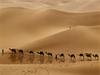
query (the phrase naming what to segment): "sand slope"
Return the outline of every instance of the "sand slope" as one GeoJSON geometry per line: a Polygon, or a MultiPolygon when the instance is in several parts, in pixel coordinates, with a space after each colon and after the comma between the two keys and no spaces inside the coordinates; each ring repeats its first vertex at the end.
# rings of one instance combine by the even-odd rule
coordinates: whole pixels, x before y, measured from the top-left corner
{"type": "Polygon", "coordinates": [[[50,35],[54,33],[59,31],[60,30],[64,29],[70,25],[73,26],[81,26],[83,25],[88,26],[86,25],[90,26],[99,25],[100,23],[99,18],[100,20],[100,13],[98,12],[81,13],[77,13],[63,12],[58,10],[50,9],[44,9],[46,8],[42,9],[36,10],[29,9],[18,7],[8,7],[10,8],[6,8],[0,9],[0,37],[1,35],[0,39],[0,43],[1,41],[0,46],[1,48],[10,47],[18,47],[31,43],[33,41],[38,40],[45,37],[50,36],[47,34],[51,34],[50,35]]]}
{"type": "MultiPolygon", "coordinates": [[[[0,48],[13,47],[17,47],[31,49],[35,50],[36,49],[53,49],[51,48],[58,49],[56,48],[61,49],[62,52],[64,52],[63,49],[70,48],[68,49],[79,48],[100,48],[100,37],[99,35],[100,31],[100,27],[96,26],[100,24],[100,13],[98,12],[80,13],[68,13],[56,10],[48,9],[34,10],[23,8],[17,7],[19,8],[8,8],[0,9],[0,48]],[[70,30],[69,30],[66,28],[70,25],[72,25],[72,29],[70,30]],[[91,26],[95,26],[95,27],[92,28],[91,26]]],[[[51,65],[45,64],[41,64],[23,65],[0,65],[0,75],[26,75],[24,74],[33,75],[100,75],[99,69],[100,71],[100,64],[98,60],[98,62],[94,62],[90,61],[91,62],[86,61],[82,62],[84,63],[80,62],[65,64],[66,62],[63,64],[49,64],[51,65]]],[[[2,63],[7,62],[5,63],[11,64],[11,63],[7,56],[3,57],[2,55],[0,58],[2,63]]]]}
{"type": "Polygon", "coordinates": [[[78,28],[73,28],[70,30],[63,31],[50,36],[44,38],[36,41],[32,43],[28,44],[30,45],[26,45],[22,48],[26,47],[25,48],[31,49],[29,48],[34,49],[53,49],[51,48],[58,49],[85,49],[83,48],[88,49],[99,49],[100,47],[99,48],[100,44],[100,36],[98,35],[100,31],[100,28],[98,27],[94,28],[96,27],[93,28],[83,27],[76,27],[78,28]]]}
{"type": "Polygon", "coordinates": [[[31,22],[32,23],[37,25],[38,23],[40,26],[40,23],[44,23],[42,24],[41,25],[45,24],[44,25],[48,26],[46,24],[50,25],[54,25],[55,24],[57,26],[59,26],[59,23],[66,26],[66,24],[79,25],[99,25],[100,23],[99,21],[100,17],[100,13],[98,12],[92,12],[82,13],[78,13],[66,12],[53,9],[49,9],[43,8],[45,9],[34,10],[25,8],[17,7],[8,7],[10,8],[5,8],[1,9],[0,16],[0,22],[6,22],[4,23],[8,22],[12,24],[12,20],[14,19],[15,21],[17,18],[18,22],[20,19],[23,23],[23,19],[25,23],[29,23],[29,21],[32,26],[31,22]],[[26,21],[28,22],[25,22],[26,21]]]}

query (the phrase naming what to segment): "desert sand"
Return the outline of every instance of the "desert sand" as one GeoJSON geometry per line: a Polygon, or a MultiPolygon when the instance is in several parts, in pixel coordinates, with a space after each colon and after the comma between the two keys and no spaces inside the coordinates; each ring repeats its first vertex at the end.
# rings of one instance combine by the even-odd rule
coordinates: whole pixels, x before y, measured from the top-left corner
{"type": "Polygon", "coordinates": [[[17,65],[0,65],[1,69],[0,67],[0,74],[3,75],[100,75],[100,64],[98,63],[94,63],[96,62],[92,63],[94,62],[90,63],[84,63],[70,64],[58,64],[60,65],[56,64],[52,65],[47,64],[43,65],[42,63],[42,65],[36,64],[38,65],[31,64],[33,65],[24,65],[26,64],[22,65],[24,64],[20,65],[19,64],[17,65]]]}
{"type": "MultiPolygon", "coordinates": [[[[0,43],[0,48],[10,48],[8,47],[16,48],[25,46],[33,42],[34,44],[34,41],[41,40],[46,37],[51,38],[56,33],[58,34],[59,36],[56,37],[58,40],[60,35],[66,36],[67,37],[68,35],[68,38],[72,38],[71,36],[75,36],[81,39],[80,41],[85,41],[86,43],[85,39],[85,37],[87,41],[87,39],[93,40],[91,39],[95,40],[96,46],[99,46],[96,44],[100,44],[98,42],[99,38],[99,31],[98,27],[96,28],[96,26],[100,26],[99,18],[100,20],[100,13],[98,12],[79,13],[65,12],[63,12],[58,10],[43,8],[45,9],[35,10],[19,7],[9,7],[7,8],[2,8],[0,12],[0,32],[1,40],[0,38],[1,45],[0,43]],[[94,33],[97,32],[96,34],[91,37],[89,37],[90,33],[94,33]],[[71,31],[67,31],[68,27],[69,28],[70,25],[72,28],[72,30],[71,31]],[[95,28],[95,29],[91,29],[91,27],[87,27],[88,26],[95,26],[95,28]],[[81,25],[81,29],[83,28],[83,30],[81,30],[80,31],[80,27],[81,25]],[[80,35],[85,36],[81,38],[80,35]],[[63,31],[66,30],[63,34],[62,30],[63,31]],[[98,38],[98,39],[92,39],[94,38],[98,38]],[[80,34],[83,33],[84,33],[84,35],[80,34]],[[73,28],[77,26],[77,28],[73,28]],[[86,30],[84,30],[84,29],[86,28],[86,30]],[[79,25],[79,29],[78,27],[79,25]],[[59,31],[59,34],[58,33],[59,31]]],[[[76,42],[73,40],[69,39],[68,39],[69,41],[71,40],[71,42],[76,42]]],[[[66,39],[66,44],[68,43],[66,39]]],[[[84,45],[84,43],[82,42],[81,43],[84,45]]],[[[61,40],[63,38],[62,36],[61,40]]]]}
{"type": "MultiPolygon", "coordinates": [[[[0,46],[1,50],[2,48],[6,49],[10,47],[11,48],[18,48],[34,50],[42,50],[52,52],[55,54],[56,53],[61,53],[59,52],[65,53],[69,52],[70,53],[80,53],[84,52],[97,53],[100,55],[100,35],[99,37],[100,31],[100,12],[94,12],[78,13],[66,12],[58,10],[52,9],[43,9],[35,10],[19,7],[10,7],[8,8],[4,8],[0,9],[0,46]]],[[[68,61],[68,59],[65,63],[61,63],[43,64],[33,64],[29,65],[25,63],[23,64],[16,63],[14,64],[13,65],[9,58],[8,60],[8,56],[1,56],[0,54],[0,62],[2,63],[0,66],[0,75],[100,75],[100,61],[85,61],[81,62],[79,61],[75,63],[66,62],[68,61]],[[6,64],[2,65],[2,64],[6,62],[6,64]]]]}

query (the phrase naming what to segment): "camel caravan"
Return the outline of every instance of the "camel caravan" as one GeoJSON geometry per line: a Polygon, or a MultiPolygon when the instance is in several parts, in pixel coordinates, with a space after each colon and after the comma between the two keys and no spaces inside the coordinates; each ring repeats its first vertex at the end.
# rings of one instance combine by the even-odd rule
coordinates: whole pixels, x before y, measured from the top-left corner
{"type": "MultiPolygon", "coordinates": [[[[40,51],[26,50],[28,51],[21,49],[17,49],[9,48],[9,53],[7,54],[11,55],[9,57],[13,62],[17,60],[19,60],[21,64],[22,63],[23,63],[25,58],[28,57],[28,58],[27,62],[28,61],[31,63],[35,62],[37,58],[38,56],[38,60],[36,61],[38,61],[43,64],[44,62],[45,64],[45,59],[47,59],[46,62],[52,63],[53,61],[57,62],[61,63],[59,62],[64,62],[70,60],[72,62],[76,62],[77,58],[78,58],[79,61],[99,61],[99,54],[95,53],[82,53],[76,54],[72,53],[74,54],[70,53],[57,53],[55,54],[50,52],[44,51],[40,51]]],[[[4,49],[2,49],[2,56],[6,54],[4,49]]]]}

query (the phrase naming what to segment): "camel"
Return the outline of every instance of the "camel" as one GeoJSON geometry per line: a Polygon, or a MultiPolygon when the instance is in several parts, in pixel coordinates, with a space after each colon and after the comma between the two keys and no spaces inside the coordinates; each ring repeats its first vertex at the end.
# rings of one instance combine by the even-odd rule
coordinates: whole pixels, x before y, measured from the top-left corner
{"type": "Polygon", "coordinates": [[[42,65],[44,62],[44,52],[42,51],[38,52],[35,53],[38,53],[40,55],[39,60],[42,65]]]}
{"type": "Polygon", "coordinates": [[[22,54],[24,53],[23,50],[22,51],[21,49],[17,51],[22,54]]]}
{"type": "Polygon", "coordinates": [[[2,55],[4,55],[4,49],[2,49],[2,55]]]}
{"type": "Polygon", "coordinates": [[[83,55],[82,53],[78,55],[83,58],[81,60],[82,62],[84,59],[84,53],[83,55]]]}
{"type": "Polygon", "coordinates": [[[49,56],[53,56],[52,53],[44,52],[49,56]]]}
{"type": "Polygon", "coordinates": [[[52,53],[48,52],[44,52],[48,55],[48,62],[51,63],[52,63],[53,59],[53,57],[52,53]]]}
{"type": "Polygon", "coordinates": [[[65,57],[63,53],[59,54],[56,54],[55,58],[57,62],[58,59],[59,61],[60,62],[64,62],[65,61],[65,57]],[[59,56],[59,57],[58,58],[58,56],[59,56]]]}
{"type": "Polygon", "coordinates": [[[29,51],[29,54],[33,56],[34,56],[34,52],[33,51],[29,51]]]}
{"type": "Polygon", "coordinates": [[[89,53],[85,53],[87,57],[87,60],[90,61],[92,60],[91,55],[93,54],[89,53]]]}
{"type": "Polygon", "coordinates": [[[70,55],[71,61],[74,61],[76,58],[74,54],[68,54],[69,57],[70,55]]]}
{"type": "Polygon", "coordinates": [[[61,62],[63,62],[65,61],[65,55],[62,53],[60,54],[59,55],[61,59],[60,58],[61,62]]]}
{"type": "Polygon", "coordinates": [[[35,53],[33,51],[29,51],[30,55],[31,54],[35,53]]]}
{"type": "Polygon", "coordinates": [[[96,59],[94,60],[99,60],[99,55],[97,54],[93,54],[93,57],[96,59]]]}
{"type": "Polygon", "coordinates": [[[44,52],[42,51],[36,53],[40,54],[38,55],[44,56],[44,52]]]}
{"type": "Polygon", "coordinates": [[[30,63],[33,63],[34,59],[34,52],[33,51],[29,51],[29,59],[30,63]]]}
{"type": "Polygon", "coordinates": [[[63,53],[62,53],[58,56],[62,57],[65,57],[63,53]]]}
{"type": "Polygon", "coordinates": [[[16,54],[16,52],[17,54],[16,49],[13,49],[9,48],[9,50],[13,53],[11,54],[16,54]]]}
{"type": "Polygon", "coordinates": [[[23,50],[19,49],[21,50],[18,50],[19,54],[18,57],[21,64],[23,62],[24,54],[23,50]]]}

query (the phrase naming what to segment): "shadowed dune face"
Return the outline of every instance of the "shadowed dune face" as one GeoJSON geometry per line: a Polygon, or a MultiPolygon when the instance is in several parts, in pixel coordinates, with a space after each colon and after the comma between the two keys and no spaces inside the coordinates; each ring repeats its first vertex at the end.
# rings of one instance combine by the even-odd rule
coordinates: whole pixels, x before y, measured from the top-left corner
{"type": "Polygon", "coordinates": [[[99,35],[100,29],[99,27],[95,28],[89,28],[82,26],[83,27],[78,27],[74,28],[71,30],[61,31],[63,32],[57,33],[55,34],[44,38],[36,41],[32,43],[28,44],[30,45],[23,46],[26,48],[30,48],[34,49],[32,48],[37,49],[53,49],[51,48],[58,49],[56,48],[61,49],[75,49],[73,48],[80,49],[78,48],[82,49],[86,48],[87,49],[99,49],[100,47],[100,37],[99,35]]]}
{"type": "MultiPolygon", "coordinates": [[[[70,25],[74,27],[75,26],[84,26],[82,25],[88,26],[99,25],[100,23],[99,18],[100,20],[100,13],[95,12],[89,13],[69,13],[56,10],[52,9],[48,9],[34,10],[18,7],[8,7],[10,8],[6,8],[0,9],[0,40],[0,46],[1,48],[10,47],[20,47],[27,44],[31,43],[33,41],[39,40],[39,39],[47,37],[51,35],[52,34],[58,33],[58,31],[60,31],[64,29],[70,25]]],[[[76,37],[80,37],[80,42],[84,41],[82,40],[80,36],[82,34],[78,32],[78,31],[74,33],[74,31],[69,32],[68,31],[66,36],[66,32],[59,35],[60,36],[59,38],[66,37],[64,38],[68,38],[68,39],[62,40],[65,44],[64,40],[65,41],[70,43],[68,44],[69,46],[71,41],[70,37],[74,37],[75,33],[76,35],[80,35],[76,37]],[[62,35],[63,34],[65,35],[62,35]]],[[[54,44],[58,44],[57,45],[61,42],[58,43],[58,42],[54,44]]],[[[56,36],[58,37],[58,35],[56,36]]],[[[55,37],[54,39],[56,39],[55,37]]],[[[87,39],[86,37],[85,39],[87,39]]],[[[76,42],[75,40],[74,42],[76,42]]],[[[80,44],[79,42],[78,44],[80,44]]],[[[97,43],[98,45],[98,42],[97,43]]]]}
{"type": "MultiPolygon", "coordinates": [[[[2,49],[2,47],[18,47],[24,44],[26,44],[37,39],[41,37],[43,37],[48,34],[51,33],[56,30],[59,30],[59,28],[61,29],[62,27],[57,27],[56,29],[53,25],[51,26],[47,25],[47,23],[43,24],[42,23],[41,25],[42,21],[41,22],[42,18],[40,19],[39,18],[41,18],[35,15],[39,12],[34,12],[33,10],[22,8],[4,8],[6,9],[1,9],[0,16],[0,33],[1,37],[0,40],[1,44],[0,44],[2,49]],[[36,18],[38,18],[38,19],[36,22],[36,18]],[[40,21],[40,24],[39,22],[40,21]]],[[[41,14],[40,16],[42,16],[41,14]]]]}

